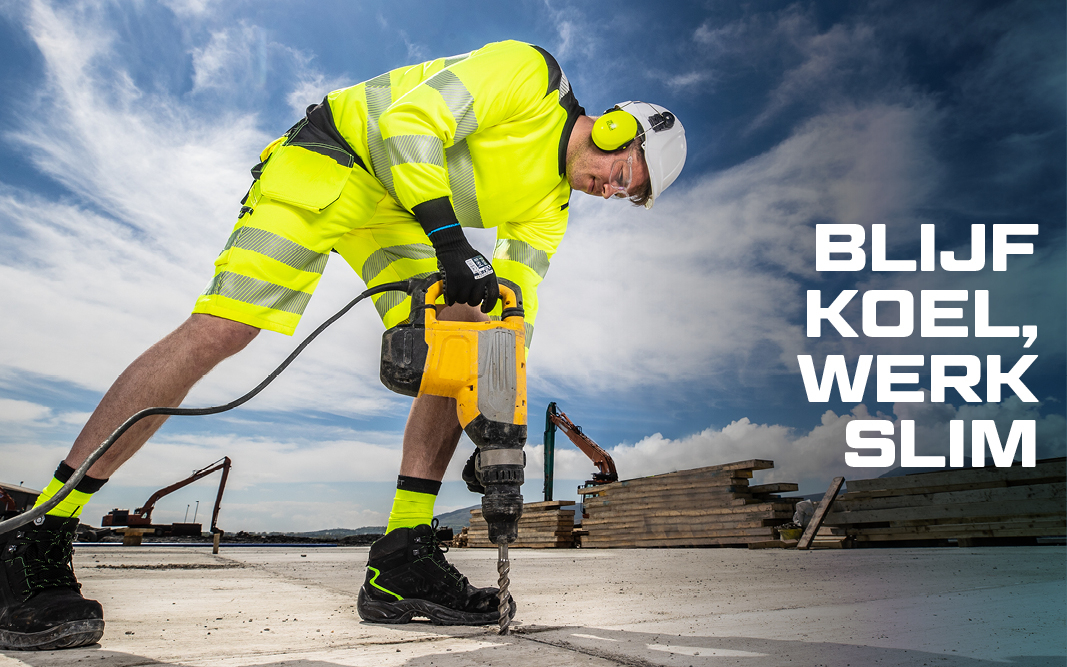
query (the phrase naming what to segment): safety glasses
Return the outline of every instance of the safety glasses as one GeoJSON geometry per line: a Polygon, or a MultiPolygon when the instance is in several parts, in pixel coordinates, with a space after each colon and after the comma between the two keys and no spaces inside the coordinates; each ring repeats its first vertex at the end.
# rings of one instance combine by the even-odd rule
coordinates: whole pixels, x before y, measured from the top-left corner
{"type": "Polygon", "coordinates": [[[625,198],[629,197],[628,189],[632,183],[633,175],[633,167],[634,155],[638,145],[638,141],[633,141],[630,148],[627,153],[627,158],[624,160],[616,160],[612,165],[608,181],[609,186],[616,191],[612,196],[616,198],[625,198]]]}

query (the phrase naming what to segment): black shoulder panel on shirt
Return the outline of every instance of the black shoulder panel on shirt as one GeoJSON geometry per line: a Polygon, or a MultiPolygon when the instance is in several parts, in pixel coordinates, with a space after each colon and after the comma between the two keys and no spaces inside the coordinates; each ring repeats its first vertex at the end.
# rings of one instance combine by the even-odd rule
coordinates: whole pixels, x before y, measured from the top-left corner
{"type": "MultiPolygon", "coordinates": [[[[572,129],[578,117],[585,114],[585,110],[576,99],[568,81],[565,94],[560,95],[559,102],[567,114],[567,118],[559,146],[559,172],[561,176],[566,173],[566,153],[572,129]]],[[[559,94],[560,87],[563,83],[563,73],[558,63],[553,56],[541,47],[534,45],[529,45],[540,53],[545,60],[548,71],[548,77],[549,81],[546,95],[555,92],[559,94]]]]}
{"type": "Polygon", "coordinates": [[[530,45],[540,53],[545,60],[548,68],[548,87],[546,91],[546,95],[554,91],[559,89],[562,77],[562,70],[553,56],[543,48],[535,45],[530,45]]]}

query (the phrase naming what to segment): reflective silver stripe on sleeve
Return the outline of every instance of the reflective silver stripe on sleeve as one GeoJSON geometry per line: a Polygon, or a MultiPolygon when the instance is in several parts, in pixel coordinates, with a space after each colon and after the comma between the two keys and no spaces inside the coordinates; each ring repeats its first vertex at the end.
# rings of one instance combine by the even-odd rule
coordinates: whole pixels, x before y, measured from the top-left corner
{"type": "Polygon", "coordinates": [[[205,295],[215,294],[246,303],[299,315],[303,312],[311,297],[311,294],[295,290],[250,277],[226,271],[216,275],[205,291],[205,295]]]}
{"type": "Polygon", "coordinates": [[[383,185],[391,196],[396,199],[388,153],[383,142],[378,121],[379,117],[389,106],[392,102],[391,81],[388,72],[366,82],[365,88],[368,111],[368,150],[372,168],[376,177],[383,185]]]}
{"type": "Polygon", "coordinates": [[[516,261],[534,270],[541,278],[545,277],[550,264],[547,252],[537,249],[522,241],[504,238],[498,239],[494,251],[494,258],[498,259],[516,261]]]}
{"type": "Polygon", "coordinates": [[[415,243],[381,248],[371,254],[361,267],[360,274],[364,282],[369,285],[374,279],[392,263],[401,259],[426,259],[435,257],[434,249],[429,245],[415,243]]]}
{"type": "Polygon", "coordinates": [[[405,299],[409,298],[406,293],[395,291],[390,291],[382,294],[373,301],[380,318],[384,319],[389,311],[393,308],[401,304],[405,299]]]}
{"type": "Polygon", "coordinates": [[[285,264],[295,269],[321,274],[325,267],[329,258],[329,254],[316,252],[269,231],[250,227],[243,227],[234,234],[235,238],[229,245],[259,253],[285,264]]]}
{"type": "Polygon", "coordinates": [[[425,81],[425,85],[438,90],[449,109],[456,124],[456,129],[453,143],[458,143],[477,130],[478,125],[474,109],[473,98],[464,84],[454,73],[448,70],[442,70],[425,81]]]}
{"type": "Polygon", "coordinates": [[[244,228],[240,226],[240,228],[234,230],[229,237],[220,254],[224,252],[232,247],[238,236],[244,228]]]}
{"type": "Polygon", "coordinates": [[[437,136],[421,135],[403,135],[388,138],[384,140],[385,145],[391,165],[410,164],[431,164],[444,168],[443,144],[437,136]]]}
{"type": "Polygon", "coordinates": [[[454,64],[462,61],[470,57],[470,52],[466,53],[453,56],[444,58],[444,67],[448,67],[454,64]]]}
{"type": "Polygon", "coordinates": [[[453,195],[453,206],[458,219],[463,227],[484,227],[478,204],[473,163],[467,144],[463,141],[445,149],[445,153],[448,163],[449,185],[453,195]]]}
{"type": "MultiPolygon", "coordinates": [[[[384,320],[389,311],[404,302],[404,300],[410,298],[404,292],[390,291],[373,297],[373,301],[380,318],[384,320]]],[[[434,270],[429,272],[420,272],[408,277],[412,279],[418,279],[425,278],[433,274],[434,270]]],[[[406,317],[404,322],[409,321],[406,317]]],[[[376,285],[368,285],[372,287],[376,285]]]]}
{"type": "Polygon", "coordinates": [[[561,78],[558,91],[559,93],[559,99],[562,101],[564,97],[570,90],[569,80],[567,78],[565,74],[561,70],[561,78]]]}

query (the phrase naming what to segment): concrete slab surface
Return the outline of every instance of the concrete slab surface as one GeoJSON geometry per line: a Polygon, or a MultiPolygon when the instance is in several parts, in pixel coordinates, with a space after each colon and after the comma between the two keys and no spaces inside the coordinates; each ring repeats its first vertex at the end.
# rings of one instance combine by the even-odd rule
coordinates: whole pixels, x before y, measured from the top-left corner
{"type": "MultiPolygon", "coordinates": [[[[0,667],[109,666],[325,667],[347,665],[434,667],[474,665],[706,666],[846,665],[1035,666],[1067,664],[1067,554],[1063,547],[1034,547],[796,551],[716,549],[576,550],[512,550],[512,589],[519,606],[512,636],[498,637],[494,627],[446,627],[417,622],[401,626],[366,625],[355,612],[356,593],[362,582],[367,548],[226,548],[216,557],[206,548],[77,546],[75,564],[85,594],[103,602],[107,626],[99,646],[56,652],[0,652],[0,667]]],[[[447,557],[478,586],[495,583],[495,550],[452,550],[447,557]]]]}

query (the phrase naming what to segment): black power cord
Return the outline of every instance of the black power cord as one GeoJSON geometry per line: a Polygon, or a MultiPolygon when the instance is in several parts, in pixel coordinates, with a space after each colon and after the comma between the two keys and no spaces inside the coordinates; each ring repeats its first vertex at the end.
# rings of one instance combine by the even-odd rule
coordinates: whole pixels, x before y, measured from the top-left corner
{"type": "Polygon", "coordinates": [[[0,522],[0,535],[39,518],[60,503],[77,485],[96,461],[131,427],[140,420],[154,415],[179,416],[198,416],[218,414],[238,407],[253,398],[274,380],[323,331],[365,298],[388,291],[409,291],[411,282],[406,280],[386,284],[367,289],[324,322],[301,342],[287,358],[257,386],[242,396],[224,405],[202,408],[183,408],[153,407],[144,409],[131,416],[88,456],[56,494],[46,502],[20,515],[0,522]]]}

